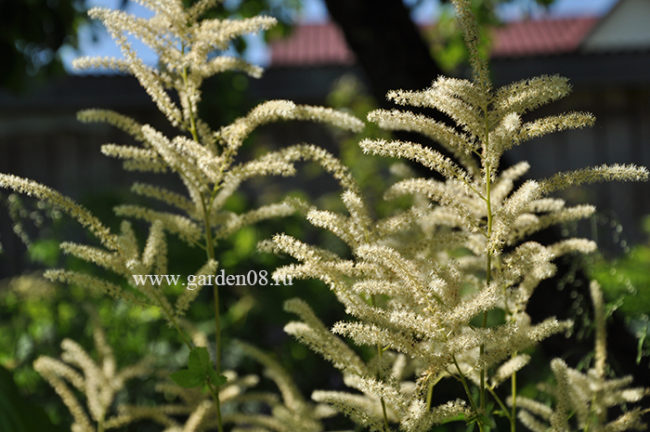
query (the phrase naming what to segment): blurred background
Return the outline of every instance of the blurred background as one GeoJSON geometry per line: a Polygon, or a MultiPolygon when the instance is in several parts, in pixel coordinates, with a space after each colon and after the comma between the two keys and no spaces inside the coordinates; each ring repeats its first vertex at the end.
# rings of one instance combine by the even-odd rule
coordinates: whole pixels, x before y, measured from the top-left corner
{"type": "MultiPolygon", "coordinates": [[[[467,78],[466,53],[449,2],[434,0],[226,0],[213,15],[246,17],[264,13],[278,18],[281,24],[265,34],[243,38],[229,50],[267,68],[263,77],[256,80],[237,74],[224,74],[206,82],[200,116],[216,128],[233,120],[263,100],[282,99],[347,109],[363,118],[371,108],[389,106],[383,97],[389,89],[423,89],[441,73],[467,78]]],[[[84,12],[91,6],[119,7],[142,17],[151,13],[129,0],[25,0],[0,2],[0,171],[34,179],[78,200],[114,227],[119,225],[110,208],[119,203],[136,201],[128,186],[142,177],[123,172],[120,162],[104,157],[99,150],[100,144],[129,142],[124,135],[104,125],[78,123],[75,112],[91,107],[113,109],[172,133],[135,78],[103,70],[81,74],[71,69],[71,60],[79,55],[121,56],[103,27],[87,19],[84,12]]],[[[476,0],[473,5],[483,27],[483,44],[491,54],[493,80],[499,85],[536,75],[560,74],[569,78],[575,88],[571,96],[532,114],[536,116],[573,110],[590,111],[598,117],[595,128],[552,135],[527,143],[507,154],[508,162],[531,161],[530,178],[544,177],[556,172],[605,163],[633,163],[650,166],[650,0],[476,0]]],[[[83,240],[85,235],[50,209],[0,190],[0,279],[0,365],[11,371],[0,377],[0,389],[6,393],[14,380],[28,404],[36,401],[47,410],[46,420],[64,426],[67,413],[30,366],[37,354],[57,354],[62,337],[90,341],[87,314],[77,312],[77,305],[86,303],[103,321],[112,323],[109,338],[120,342],[120,359],[136,358],[146,351],[183,359],[174,335],[161,327],[156,310],[137,311],[88,292],[83,287],[34,289],[30,282],[13,276],[60,264],[79,268],[83,265],[60,255],[56,245],[63,239],[83,240]]],[[[569,190],[564,197],[571,203],[595,203],[600,213],[589,223],[547,235],[582,233],[598,241],[604,254],[585,263],[567,262],[550,295],[538,315],[572,315],[584,307],[583,330],[576,333],[582,344],[556,343],[546,347],[549,356],[571,347],[569,355],[579,359],[590,349],[588,307],[583,305],[585,273],[600,280],[606,289],[620,343],[611,349],[621,353],[614,363],[648,385],[647,336],[650,307],[650,224],[642,221],[650,212],[650,185],[613,183],[569,190]]],[[[290,343],[281,328],[289,317],[282,310],[282,302],[295,294],[307,299],[330,324],[344,313],[322,285],[303,283],[295,287],[245,287],[225,290],[225,331],[275,352],[288,368],[298,372],[297,381],[307,396],[312,389],[342,385],[334,371],[304,347],[290,343]]],[[[361,136],[342,135],[314,124],[289,123],[262,128],[245,147],[245,155],[302,142],[322,145],[343,159],[353,170],[380,215],[391,210],[379,200],[390,179],[389,161],[362,155],[356,145],[361,136]]],[[[272,269],[285,261],[255,253],[256,242],[280,231],[305,237],[336,250],[342,246],[334,239],[310,229],[297,217],[239,231],[222,249],[219,260],[229,274],[244,273],[250,269],[272,269]]],[[[253,181],[227,204],[234,211],[277,200],[300,184],[300,193],[330,207],[339,205],[334,183],[323,178],[315,167],[306,166],[297,181],[253,181]]],[[[188,251],[170,239],[172,271],[190,273],[202,259],[200,251],[188,251]]],[[[209,327],[211,309],[198,303],[191,318],[209,327]]],[[[155,53],[133,40],[138,53],[152,66],[156,63],[155,53]]],[[[243,360],[227,350],[224,362],[232,367],[243,360]]],[[[376,137],[384,133],[369,125],[362,134],[376,137]]],[[[179,186],[163,176],[158,180],[173,189],[179,186]]]]}

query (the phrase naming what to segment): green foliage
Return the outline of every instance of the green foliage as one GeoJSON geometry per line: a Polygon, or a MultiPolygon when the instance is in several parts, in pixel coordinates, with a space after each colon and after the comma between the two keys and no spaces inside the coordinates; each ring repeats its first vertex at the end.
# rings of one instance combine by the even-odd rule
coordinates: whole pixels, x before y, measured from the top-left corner
{"type": "Polygon", "coordinates": [[[212,365],[207,348],[203,347],[196,347],[190,350],[187,368],[173,372],[170,376],[172,380],[182,387],[187,388],[202,386],[208,382],[214,386],[219,387],[226,383],[227,379],[224,375],[217,374],[212,365]]]}
{"type": "Polygon", "coordinates": [[[51,423],[42,407],[28,400],[22,395],[20,390],[16,385],[10,371],[0,365],[0,430],[8,432],[23,432],[44,431],[57,432],[65,430],[56,426],[51,423]]]}
{"type": "Polygon", "coordinates": [[[629,317],[638,319],[650,312],[650,262],[650,216],[644,220],[644,229],[648,237],[645,244],[640,244],[633,247],[621,257],[611,260],[601,258],[594,263],[590,270],[592,277],[599,281],[608,301],[614,303],[619,310],[629,317]]]}
{"type": "Polygon", "coordinates": [[[643,228],[647,236],[646,242],[632,247],[621,257],[610,259],[600,256],[588,262],[588,269],[590,276],[601,284],[605,297],[611,308],[622,314],[628,326],[638,338],[636,363],[640,363],[642,357],[650,355],[650,271],[650,217],[646,217],[643,222],[643,228]]]}

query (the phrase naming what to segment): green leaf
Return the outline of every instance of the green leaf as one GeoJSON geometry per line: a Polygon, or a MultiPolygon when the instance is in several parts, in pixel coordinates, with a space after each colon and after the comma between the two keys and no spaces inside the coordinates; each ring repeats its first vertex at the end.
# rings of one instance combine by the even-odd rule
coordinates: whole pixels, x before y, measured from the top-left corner
{"type": "Polygon", "coordinates": [[[188,362],[188,368],[171,373],[171,378],[180,386],[188,388],[200,386],[207,381],[211,382],[215,386],[219,387],[226,383],[227,379],[225,376],[217,374],[210,361],[210,357],[208,351],[205,347],[195,347],[190,352],[188,362]]]}
{"type": "Polygon", "coordinates": [[[223,385],[227,382],[227,378],[223,375],[217,374],[215,370],[211,368],[208,373],[209,379],[213,385],[217,387],[221,387],[223,385]]]}
{"type": "Polygon", "coordinates": [[[204,379],[204,374],[197,374],[193,371],[187,369],[183,369],[172,373],[170,376],[173,381],[180,386],[186,388],[190,388],[199,386],[203,383],[204,379]]]}
{"type": "Polygon", "coordinates": [[[188,369],[200,375],[204,376],[208,374],[211,369],[210,358],[206,347],[197,347],[192,349],[189,355],[188,365],[188,369]]]}

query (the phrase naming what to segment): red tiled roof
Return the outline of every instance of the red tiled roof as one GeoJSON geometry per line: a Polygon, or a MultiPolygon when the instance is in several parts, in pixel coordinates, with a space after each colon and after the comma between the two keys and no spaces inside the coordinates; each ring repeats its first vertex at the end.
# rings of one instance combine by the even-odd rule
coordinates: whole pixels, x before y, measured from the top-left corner
{"type": "Polygon", "coordinates": [[[499,57],[516,57],[521,56],[559,54],[575,52],[589,32],[600,19],[596,17],[580,17],[574,18],[531,20],[512,22],[495,30],[493,55],[499,57]]]}
{"type": "MultiPolygon", "coordinates": [[[[519,21],[509,23],[502,27],[495,29],[493,55],[497,57],[513,57],[560,54],[574,52],[578,49],[585,37],[598,21],[598,17],[578,17],[519,21]]],[[[279,66],[349,65],[355,62],[354,53],[348,48],[341,30],[333,23],[298,25],[290,37],[271,43],[271,66],[279,66]]]]}
{"type": "Polygon", "coordinates": [[[291,35],[287,38],[272,42],[270,46],[271,52],[271,66],[311,66],[328,64],[347,65],[354,63],[356,58],[349,48],[339,27],[332,23],[320,24],[300,25],[296,27],[291,35]]]}

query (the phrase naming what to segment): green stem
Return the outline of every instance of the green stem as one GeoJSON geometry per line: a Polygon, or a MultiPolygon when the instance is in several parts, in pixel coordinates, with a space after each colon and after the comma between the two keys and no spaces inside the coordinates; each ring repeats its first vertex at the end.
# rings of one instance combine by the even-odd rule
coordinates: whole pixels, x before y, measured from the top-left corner
{"type": "Polygon", "coordinates": [[[511,409],[512,409],[510,417],[510,422],[511,426],[510,428],[511,432],[516,432],[516,412],[517,404],[516,406],[517,388],[517,373],[516,371],[512,373],[511,380],[511,389],[512,405],[511,409]]]}
{"type": "MultiPolygon", "coordinates": [[[[198,143],[200,143],[197,130],[195,116],[191,109],[189,95],[187,95],[187,101],[190,120],[190,132],[194,140],[198,143]]],[[[185,67],[182,72],[183,83],[187,89],[188,82],[187,67],[185,67]]]]}
{"type": "Polygon", "coordinates": [[[431,406],[433,393],[433,389],[435,384],[434,379],[429,382],[427,393],[426,402],[427,412],[430,410],[431,406]]]}
{"type": "MultiPolygon", "coordinates": [[[[488,243],[486,265],[486,289],[491,282],[492,276],[491,272],[492,260],[492,254],[489,243],[491,238],[493,217],[491,206],[491,172],[489,164],[486,164],[485,174],[486,192],[487,220],[487,224],[486,235],[488,243]]],[[[486,403],[485,392],[486,386],[485,384],[486,372],[484,367],[482,367],[480,373],[480,391],[479,395],[481,412],[485,412],[486,403]]],[[[483,328],[487,327],[487,311],[483,311],[482,326],[483,328]]],[[[485,350],[483,343],[480,347],[480,357],[483,357],[485,350]]]]}
{"type": "Polygon", "coordinates": [[[388,421],[386,406],[385,402],[383,397],[380,399],[382,410],[384,422],[384,428],[386,432],[388,432],[390,431],[390,427],[388,421]]]}
{"type": "MultiPolygon", "coordinates": [[[[218,286],[214,283],[213,288],[215,319],[215,368],[218,375],[221,373],[221,334],[220,311],[218,286]]],[[[206,244],[205,246],[207,258],[214,261],[215,255],[214,244],[210,219],[210,209],[212,202],[212,194],[207,205],[203,196],[201,198],[201,203],[204,222],[205,236],[206,244]]],[[[215,404],[217,419],[217,426],[218,432],[223,432],[223,428],[221,412],[221,407],[219,395],[219,387],[213,388],[212,384],[208,383],[209,388],[215,404]]],[[[190,132],[195,142],[201,145],[198,135],[195,117],[190,105],[190,101],[188,100],[188,106],[190,125],[190,132]]],[[[182,74],[183,82],[186,88],[188,87],[188,81],[187,68],[184,68],[182,74]]]]}
{"type": "Polygon", "coordinates": [[[171,318],[173,324],[180,336],[183,341],[184,344],[188,347],[190,351],[193,349],[193,344],[187,335],[183,332],[175,318],[171,318]]]}
{"type": "Polygon", "coordinates": [[[180,327],[173,311],[167,310],[164,305],[157,290],[151,289],[163,313],[172,324],[177,331],[181,338],[184,344],[191,350],[193,349],[193,344],[190,339],[180,327]]]}
{"type": "Polygon", "coordinates": [[[511,415],[502,400],[496,393],[492,387],[488,386],[487,385],[487,389],[491,394],[496,402],[504,413],[504,414],[512,424],[512,419],[511,415]]]}
{"type": "MultiPolygon", "coordinates": [[[[385,401],[383,397],[381,397],[380,400],[382,411],[384,423],[384,428],[385,432],[389,432],[390,429],[385,401]]],[[[379,358],[379,364],[382,365],[382,356],[383,350],[381,349],[381,345],[377,342],[377,354],[379,358]]],[[[374,294],[371,297],[371,303],[373,307],[376,305],[375,298],[374,294]]],[[[380,378],[379,372],[377,378],[380,378]]]]}
{"type": "MultiPolygon", "coordinates": [[[[486,387],[485,382],[486,372],[483,366],[480,371],[480,387],[479,398],[481,411],[484,412],[485,408],[485,389],[486,387]]],[[[482,327],[485,328],[487,319],[487,312],[483,312],[483,320],[482,327]]],[[[483,344],[480,347],[480,358],[482,359],[484,355],[485,348],[483,344]]]]}
{"type": "Polygon", "coordinates": [[[216,410],[217,420],[217,424],[219,432],[223,432],[220,399],[218,389],[214,387],[212,383],[208,380],[207,384],[212,398],[215,404],[216,410]]]}
{"type": "Polygon", "coordinates": [[[460,367],[454,355],[452,355],[453,362],[459,374],[461,382],[469,401],[471,407],[477,417],[479,430],[480,432],[484,431],[483,421],[481,420],[481,416],[479,412],[476,404],[472,396],[467,383],[467,380],[460,367]]]}
{"type": "MultiPolygon", "coordinates": [[[[221,330],[219,293],[218,286],[214,283],[213,289],[215,320],[215,366],[217,374],[221,374],[221,330]]],[[[214,260],[215,256],[214,245],[212,234],[212,229],[209,218],[208,208],[203,197],[201,201],[204,221],[206,244],[206,255],[209,260],[214,260]]],[[[221,419],[221,411],[219,395],[218,391],[220,387],[216,387],[216,391],[211,391],[215,403],[217,416],[217,426],[218,432],[223,432],[223,427],[221,419]]]]}
{"type": "MultiPolygon", "coordinates": [[[[191,340],[180,327],[174,314],[165,310],[160,300],[158,300],[162,309],[181,337],[181,338],[190,351],[195,347],[191,340]]],[[[207,383],[216,408],[218,431],[223,432],[219,394],[217,389],[214,388],[212,384],[208,381],[207,383]]],[[[220,373],[220,360],[217,350],[217,373],[220,373]]],[[[103,432],[103,425],[99,425],[102,427],[97,432],[103,432]]],[[[217,321],[219,320],[219,316],[217,313],[217,321]]],[[[217,303],[218,305],[218,298],[217,303]]]]}
{"type": "MultiPolygon", "coordinates": [[[[491,245],[490,245],[492,230],[493,217],[491,205],[491,166],[488,159],[489,145],[489,128],[488,101],[486,98],[482,107],[484,124],[484,131],[482,151],[482,162],[485,167],[485,189],[484,200],[486,204],[487,217],[486,238],[487,243],[486,258],[486,289],[488,288],[492,277],[491,273],[492,259],[491,245]]],[[[486,400],[485,394],[486,386],[486,371],[484,366],[480,371],[480,385],[479,394],[481,414],[485,416],[486,400]]],[[[483,311],[482,328],[487,328],[487,311],[483,311]]],[[[485,351],[485,346],[481,343],[480,350],[480,359],[483,359],[485,351]]],[[[485,97],[488,93],[488,88],[482,88],[485,97]]],[[[479,419],[479,426],[482,422],[481,417],[479,419]]]]}

